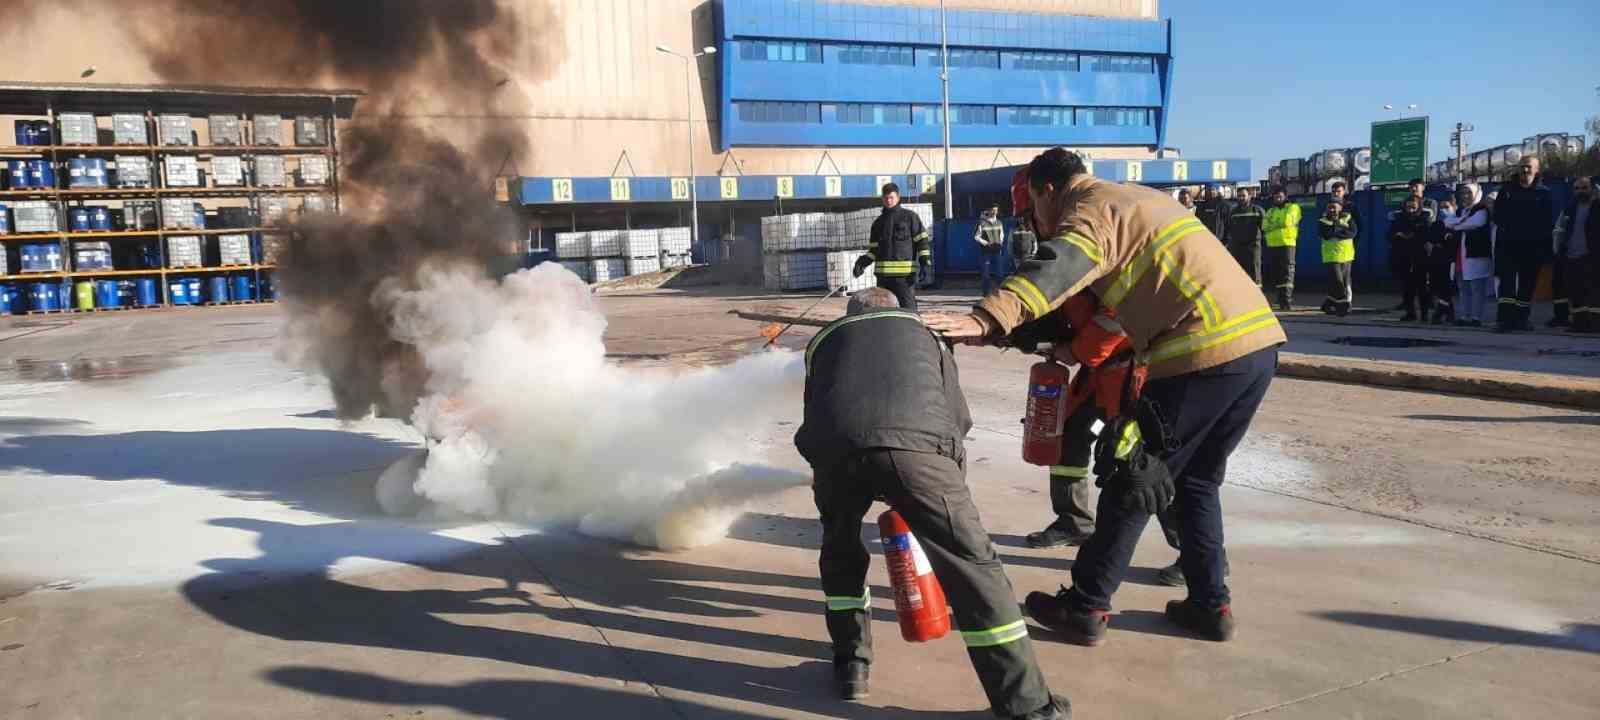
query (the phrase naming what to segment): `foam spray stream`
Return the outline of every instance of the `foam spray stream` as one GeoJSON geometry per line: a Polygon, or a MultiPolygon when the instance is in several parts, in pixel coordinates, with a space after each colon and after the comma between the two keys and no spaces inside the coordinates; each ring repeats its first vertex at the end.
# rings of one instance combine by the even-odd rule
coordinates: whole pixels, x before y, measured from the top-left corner
{"type": "MultiPolygon", "coordinates": [[[[522,91],[562,62],[565,39],[551,4],[535,0],[504,4],[495,0],[289,0],[264,4],[247,0],[151,0],[125,31],[150,68],[167,82],[256,86],[345,86],[368,90],[362,117],[340,130],[343,215],[302,218],[278,263],[278,284],[286,317],[281,357],[328,379],[340,419],[354,420],[376,413],[406,419],[433,441],[426,458],[407,458],[384,474],[379,499],[390,512],[512,517],[573,522],[586,532],[662,547],[685,547],[721,538],[743,501],[806,480],[795,473],[737,464],[746,443],[739,430],[773,418],[803,373],[792,353],[766,353],[728,366],[675,375],[626,369],[606,364],[602,342],[605,320],[578,279],[555,265],[490,281],[484,268],[524,234],[519,218],[489,198],[487,174],[507,158],[528,160],[532,153],[518,119],[528,106],[522,91]]],[[[2,37],[48,14],[91,4],[88,0],[13,1],[2,37]]]]}

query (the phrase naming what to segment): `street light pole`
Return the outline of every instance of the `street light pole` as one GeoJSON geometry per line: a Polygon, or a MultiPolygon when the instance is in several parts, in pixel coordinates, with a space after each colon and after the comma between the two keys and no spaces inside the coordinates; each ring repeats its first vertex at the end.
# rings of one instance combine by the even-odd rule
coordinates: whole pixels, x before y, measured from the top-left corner
{"type": "Polygon", "coordinates": [[[950,137],[949,76],[947,34],[946,0],[940,0],[941,47],[941,68],[943,128],[944,188],[944,218],[948,221],[953,218],[953,192],[951,180],[950,137]]]}
{"type": "Polygon", "coordinates": [[[659,52],[676,57],[684,62],[685,82],[686,116],[689,191],[691,206],[691,245],[699,246],[699,236],[697,184],[694,168],[694,135],[692,121],[692,81],[695,74],[691,69],[697,69],[697,65],[692,67],[690,62],[704,56],[715,54],[717,50],[714,46],[706,46],[699,52],[687,56],[673,51],[664,45],[658,45],[655,49],[659,52]]]}

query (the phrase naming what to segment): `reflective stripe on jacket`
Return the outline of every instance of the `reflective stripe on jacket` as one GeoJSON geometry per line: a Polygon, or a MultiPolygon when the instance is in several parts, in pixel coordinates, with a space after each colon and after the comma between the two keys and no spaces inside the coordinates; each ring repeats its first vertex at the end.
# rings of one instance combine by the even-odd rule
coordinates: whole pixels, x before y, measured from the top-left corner
{"type": "Polygon", "coordinates": [[[1041,317],[1083,290],[1091,290],[1107,308],[1114,310],[1135,351],[1151,365],[1150,378],[1159,379],[1212,367],[1287,341],[1261,290],[1202,223],[1166,194],[1147,188],[1104,181],[1085,174],[1072,178],[1060,192],[1059,207],[1069,208],[1051,240],[1041,243],[1036,258],[1025,263],[977,307],[1005,333],[1024,322],[1041,317]]]}
{"type": "Polygon", "coordinates": [[[1353,262],[1355,258],[1355,229],[1349,213],[1343,213],[1337,218],[1322,217],[1319,221],[1319,231],[1321,238],[1321,255],[1323,263],[1346,263],[1353,262]]]}
{"type": "Polygon", "coordinates": [[[871,229],[871,240],[873,247],[866,254],[876,265],[874,271],[877,276],[910,276],[916,272],[916,263],[923,258],[931,258],[929,235],[920,218],[915,212],[898,205],[885,210],[873,223],[871,229]]]}
{"type": "Polygon", "coordinates": [[[1297,204],[1286,202],[1284,205],[1267,209],[1263,223],[1266,245],[1270,247],[1296,247],[1299,225],[1303,213],[1297,204]]]}

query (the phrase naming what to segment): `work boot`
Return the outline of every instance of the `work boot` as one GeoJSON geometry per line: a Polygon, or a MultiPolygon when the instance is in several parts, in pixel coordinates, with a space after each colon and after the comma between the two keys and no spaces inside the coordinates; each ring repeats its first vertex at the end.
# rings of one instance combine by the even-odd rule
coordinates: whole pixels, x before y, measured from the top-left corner
{"type": "Polygon", "coordinates": [[[841,696],[844,700],[851,701],[866,699],[869,695],[869,664],[861,660],[851,660],[841,663],[834,663],[835,674],[839,685],[841,696]]]}
{"type": "Polygon", "coordinates": [[[1230,641],[1235,633],[1235,622],[1229,606],[1225,605],[1214,611],[1205,610],[1185,599],[1169,601],[1166,607],[1166,616],[1178,625],[1206,639],[1222,642],[1230,641]]]}
{"type": "Polygon", "coordinates": [[[1345,302],[1335,303],[1334,314],[1338,317],[1347,317],[1351,308],[1351,303],[1345,302]]]}
{"type": "Polygon", "coordinates": [[[1065,696],[1052,694],[1050,702],[1043,707],[1025,714],[1012,716],[1013,720],[1070,720],[1072,716],[1071,703],[1065,696]]]}
{"type": "MultiPolygon", "coordinates": [[[[1181,587],[1186,585],[1186,577],[1182,568],[1181,560],[1160,569],[1157,574],[1157,580],[1160,584],[1172,587],[1181,587]]],[[[1223,574],[1225,580],[1231,577],[1231,568],[1225,560],[1223,574]]]]}
{"type": "Polygon", "coordinates": [[[1068,591],[1064,586],[1056,595],[1035,591],[1026,596],[1024,606],[1030,616],[1071,643],[1092,647],[1100,645],[1104,642],[1108,625],[1109,611],[1102,609],[1079,609],[1067,600],[1068,591]]]}
{"type": "Polygon", "coordinates": [[[1090,537],[1091,533],[1078,531],[1064,526],[1058,521],[1052,523],[1040,531],[1028,534],[1025,539],[1028,546],[1034,548],[1047,548],[1065,546],[1080,546],[1090,537]]]}
{"type": "Polygon", "coordinates": [[[1321,304],[1320,309],[1324,314],[1333,314],[1334,311],[1337,305],[1335,301],[1331,299],[1325,299],[1323,303],[1321,304]]]}

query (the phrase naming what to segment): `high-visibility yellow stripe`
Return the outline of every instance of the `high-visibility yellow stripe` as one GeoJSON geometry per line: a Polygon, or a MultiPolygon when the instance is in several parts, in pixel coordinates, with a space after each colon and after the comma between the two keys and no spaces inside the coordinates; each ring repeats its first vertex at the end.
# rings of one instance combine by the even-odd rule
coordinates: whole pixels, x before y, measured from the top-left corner
{"type": "Polygon", "coordinates": [[[1032,281],[1021,275],[1011,275],[1002,284],[1002,289],[1009,289],[1019,296],[1036,319],[1048,314],[1050,310],[1050,302],[1032,281]]]}
{"type": "Polygon", "coordinates": [[[833,322],[826,326],[808,343],[805,355],[805,362],[808,375],[814,353],[824,339],[837,329],[846,325],[863,320],[887,317],[910,319],[921,325],[923,321],[919,315],[910,312],[897,310],[884,310],[861,315],[850,316],[833,322]]]}
{"type": "Polygon", "coordinates": [[[1097,265],[1101,264],[1103,260],[1103,255],[1097,245],[1087,237],[1074,231],[1057,236],[1056,240],[1067,242],[1078,248],[1097,265]]]}
{"type": "Polygon", "coordinates": [[[925,231],[918,234],[911,239],[914,243],[929,239],[929,233],[925,231]]]}
{"type": "Polygon", "coordinates": [[[915,261],[909,260],[881,260],[876,262],[875,274],[888,276],[909,275],[915,271],[915,261]]]}
{"type": "Polygon", "coordinates": [[[1278,325],[1277,319],[1270,308],[1262,308],[1229,320],[1212,331],[1173,339],[1154,346],[1151,351],[1150,362],[1159,362],[1184,356],[1210,348],[1259,330],[1278,325]]]}
{"type": "Polygon", "coordinates": [[[1215,300],[1208,291],[1198,285],[1182,268],[1177,266],[1171,256],[1165,254],[1157,257],[1157,265],[1165,276],[1175,284],[1186,298],[1195,304],[1206,330],[1211,330],[1218,322],[1221,314],[1215,300]]]}
{"type": "Polygon", "coordinates": [[[1051,466],[1049,473],[1053,477],[1078,478],[1086,478],[1089,473],[1089,467],[1085,466],[1051,466]]]}
{"type": "Polygon", "coordinates": [[[924,248],[918,252],[918,257],[931,257],[931,249],[924,248]]]}
{"type": "Polygon", "coordinates": [[[990,647],[1010,643],[1028,636],[1026,623],[1023,619],[1017,621],[993,628],[976,631],[963,631],[962,636],[965,643],[968,647],[990,647]]]}
{"type": "Polygon", "coordinates": [[[845,611],[864,610],[870,607],[870,592],[865,589],[860,597],[840,596],[825,596],[827,611],[845,611]]]}
{"type": "Polygon", "coordinates": [[[1125,459],[1130,455],[1136,444],[1142,440],[1142,434],[1137,422],[1126,422],[1124,426],[1115,451],[1115,458],[1120,459],[1125,459]]]}
{"type": "Polygon", "coordinates": [[[1147,248],[1122,271],[1104,296],[1103,303],[1110,307],[1116,308],[1131,290],[1156,263],[1156,258],[1177,242],[1188,235],[1205,230],[1204,224],[1192,217],[1173,222],[1161,230],[1147,248]]]}

